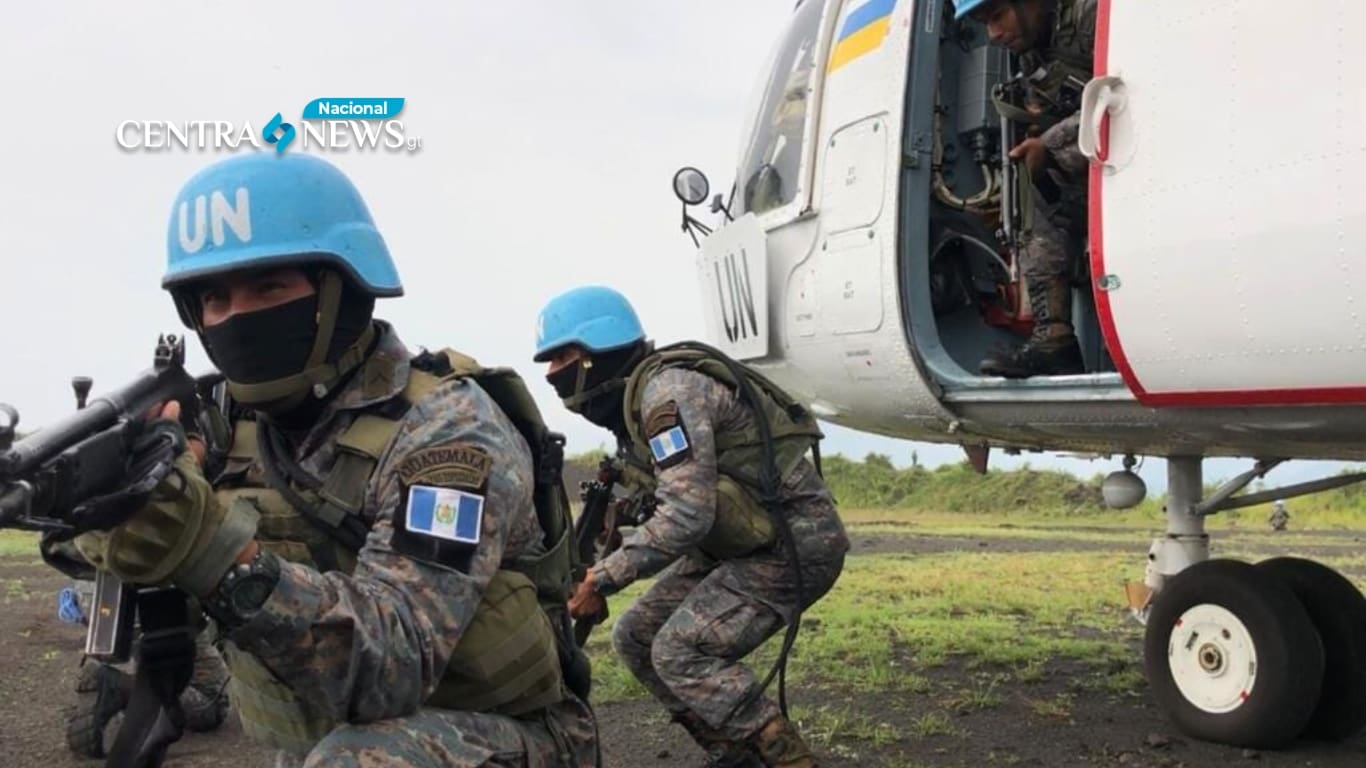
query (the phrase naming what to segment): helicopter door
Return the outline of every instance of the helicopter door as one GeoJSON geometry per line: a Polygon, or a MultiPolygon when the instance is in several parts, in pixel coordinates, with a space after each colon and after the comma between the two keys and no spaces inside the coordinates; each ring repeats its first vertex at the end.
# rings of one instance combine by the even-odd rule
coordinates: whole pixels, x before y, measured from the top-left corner
{"type": "Polygon", "coordinates": [[[1288,5],[1270,0],[1248,0],[1227,14],[1187,0],[1148,0],[1142,3],[1099,0],[1095,73],[1083,96],[1081,148],[1092,158],[1090,239],[1093,289],[1105,340],[1118,368],[1139,401],[1149,405],[1231,405],[1366,402],[1366,319],[1362,315],[1363,276],[1354,249],[1366,236],[1366,171],[1359,135],[1366,120],[1366,95],[1355,76],[1366,69],[1366,49],[1354,37],[1366,22],[1366,4],[1329,1],[1288,5]]]}

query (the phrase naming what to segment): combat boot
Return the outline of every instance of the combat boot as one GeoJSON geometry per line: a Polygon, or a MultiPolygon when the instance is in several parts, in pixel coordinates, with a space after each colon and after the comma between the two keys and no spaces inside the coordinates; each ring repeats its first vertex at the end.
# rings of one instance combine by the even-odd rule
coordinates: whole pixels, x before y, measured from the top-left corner
{"type": "Polygon", "coordinates": [[[126,708],[131,690],[132,680],[130,676],[112,666],[99,663],[89,663],[81,671],[76,685],[77,701],[73,706],[67,708],[66,737],[69,749],[74,753],[90,758],[101,758],[105,756],[105,734],[111,720],[126,708]]]}
{"type": "Polygon", "coordinates": [[[699,716],[692,712],[674,713],[673,720],[683,726],[695,742],[702,748],[706,755],[701,768],[763,768],[763,764],[748,744],[731,739],[709,725],[699,716]]]}
{"type": "Polygon", "coordinates": [[[763,727],[751,739],[762,761],[763,766],[770,768],[819,768],[816,760],[794,725],[786,718],[780,715],[763,727]]]}
{"type": "Polygon", "coordinates": [[[191,683],[180,694],[180,703],[185,719],[185,727],[194,732],[205,732],[215,730],[225,721],[229,705],[225,690],[221,688],[208,690],[191,683]]]}
{"type": "Polygon", "coordinates": [[[982,375],[1019,379],[1039,375],[1063,375],[1084,373],[1085,369],[1079,344],[1070,321],[1072,297],[1071,288],[1063,276],[1045,278],[1027,278],[1030,304],[1034,315],[1034,326],[1030,336],[1019,349],[993,351],[979,364],[982,375]]]}

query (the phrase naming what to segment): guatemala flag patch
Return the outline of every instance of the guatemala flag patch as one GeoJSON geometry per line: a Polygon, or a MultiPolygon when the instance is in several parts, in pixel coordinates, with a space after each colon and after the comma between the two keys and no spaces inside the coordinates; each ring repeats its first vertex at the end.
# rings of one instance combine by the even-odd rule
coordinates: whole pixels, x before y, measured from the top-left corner
{"type": "Polygon", "coordinates": [[[652,454],[657,463],[664,464],[670,459],[684,453],[689,449],[689,444],[685,433],[681,426],[675,426],[650,438],[649,443],[652,454]]]}
{"type": "Polygon", "coordinates": [[[411,532],[462,543],[477,544],[480,540],[484,496],[454,489],[421,485],[414,485],[409,488],[405,522],[406,529],[411,532]]]}

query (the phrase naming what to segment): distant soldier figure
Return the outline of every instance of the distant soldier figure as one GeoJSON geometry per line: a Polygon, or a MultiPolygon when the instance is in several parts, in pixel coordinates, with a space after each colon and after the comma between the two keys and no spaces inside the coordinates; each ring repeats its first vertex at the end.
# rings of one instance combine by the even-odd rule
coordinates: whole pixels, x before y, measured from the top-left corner
{"type": "Polygon", "coordinates": [[[1283,500],[1276,500],[1273,505],[1273,510],[1270,516],[1269,521],[1273,531],[1283,531],[1287,530],[1289,515],[1283,500]]]}

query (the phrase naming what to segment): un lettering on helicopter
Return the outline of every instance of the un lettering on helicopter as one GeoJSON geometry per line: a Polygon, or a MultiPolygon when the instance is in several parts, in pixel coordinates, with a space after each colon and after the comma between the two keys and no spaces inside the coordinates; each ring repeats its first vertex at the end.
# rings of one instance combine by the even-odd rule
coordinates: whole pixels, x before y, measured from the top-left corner
{"type": "Polygon", "coordinates": [[[1081,121],[1077,143],[1088,164],[1067,313],[1083,360],[1077,372],[1016,378],[982,375],[978,364],[994,347],[1019,347],[1037,320],[1017,256],[1025,195],[1046,193],[1023,179],[1006,152],[1025,135],[1001,105],[1024,76],[1015,55],[990,43],[982,26],[934,0],[800,0],[759,75],[731,193],[712,200],[710,225],[687,213],[710,192],[703,174],[686,167],[673,180],[689,231],[704,234],[696,261],[711,343],[771,376],[828,422],[892,437],[962,445],[982,472],[990,449],[1064,451],[1124,457],[1102,490],[1111,506],[1131,506],[1143,498],[1142,482],[1129,471],[1138,455],[1168,458],[1167,530],[1148,549],[1143,579],[1127,585],[1128,606],[1145,627],[1145,666],[1156,700],[1177,726],[1195,738],[1249,747],[1281,747],[1304,734],[1343,739],[1366,725],[1366,599],[1347,579],[1322,565],[1292,557],[1252,564],[1210,557],[1207,515],[1365,480],[1362,472],[1243,495],[1240,491],[1284,461],[1299,459],[1366,460],[1366,270],[1355,252],[1366,228],[1366,82],[1366,51],[1352,36],[1366,25],[1366,5],[1342,0],[1286,5],[1265,0],[1213,5],[1175,0],[1096,0],[1092,71],[1069,95],[1081,121]],[[1201,460],[1217,456],[1250,458],[1248,471],[1204,496],[1201,460]]]}

